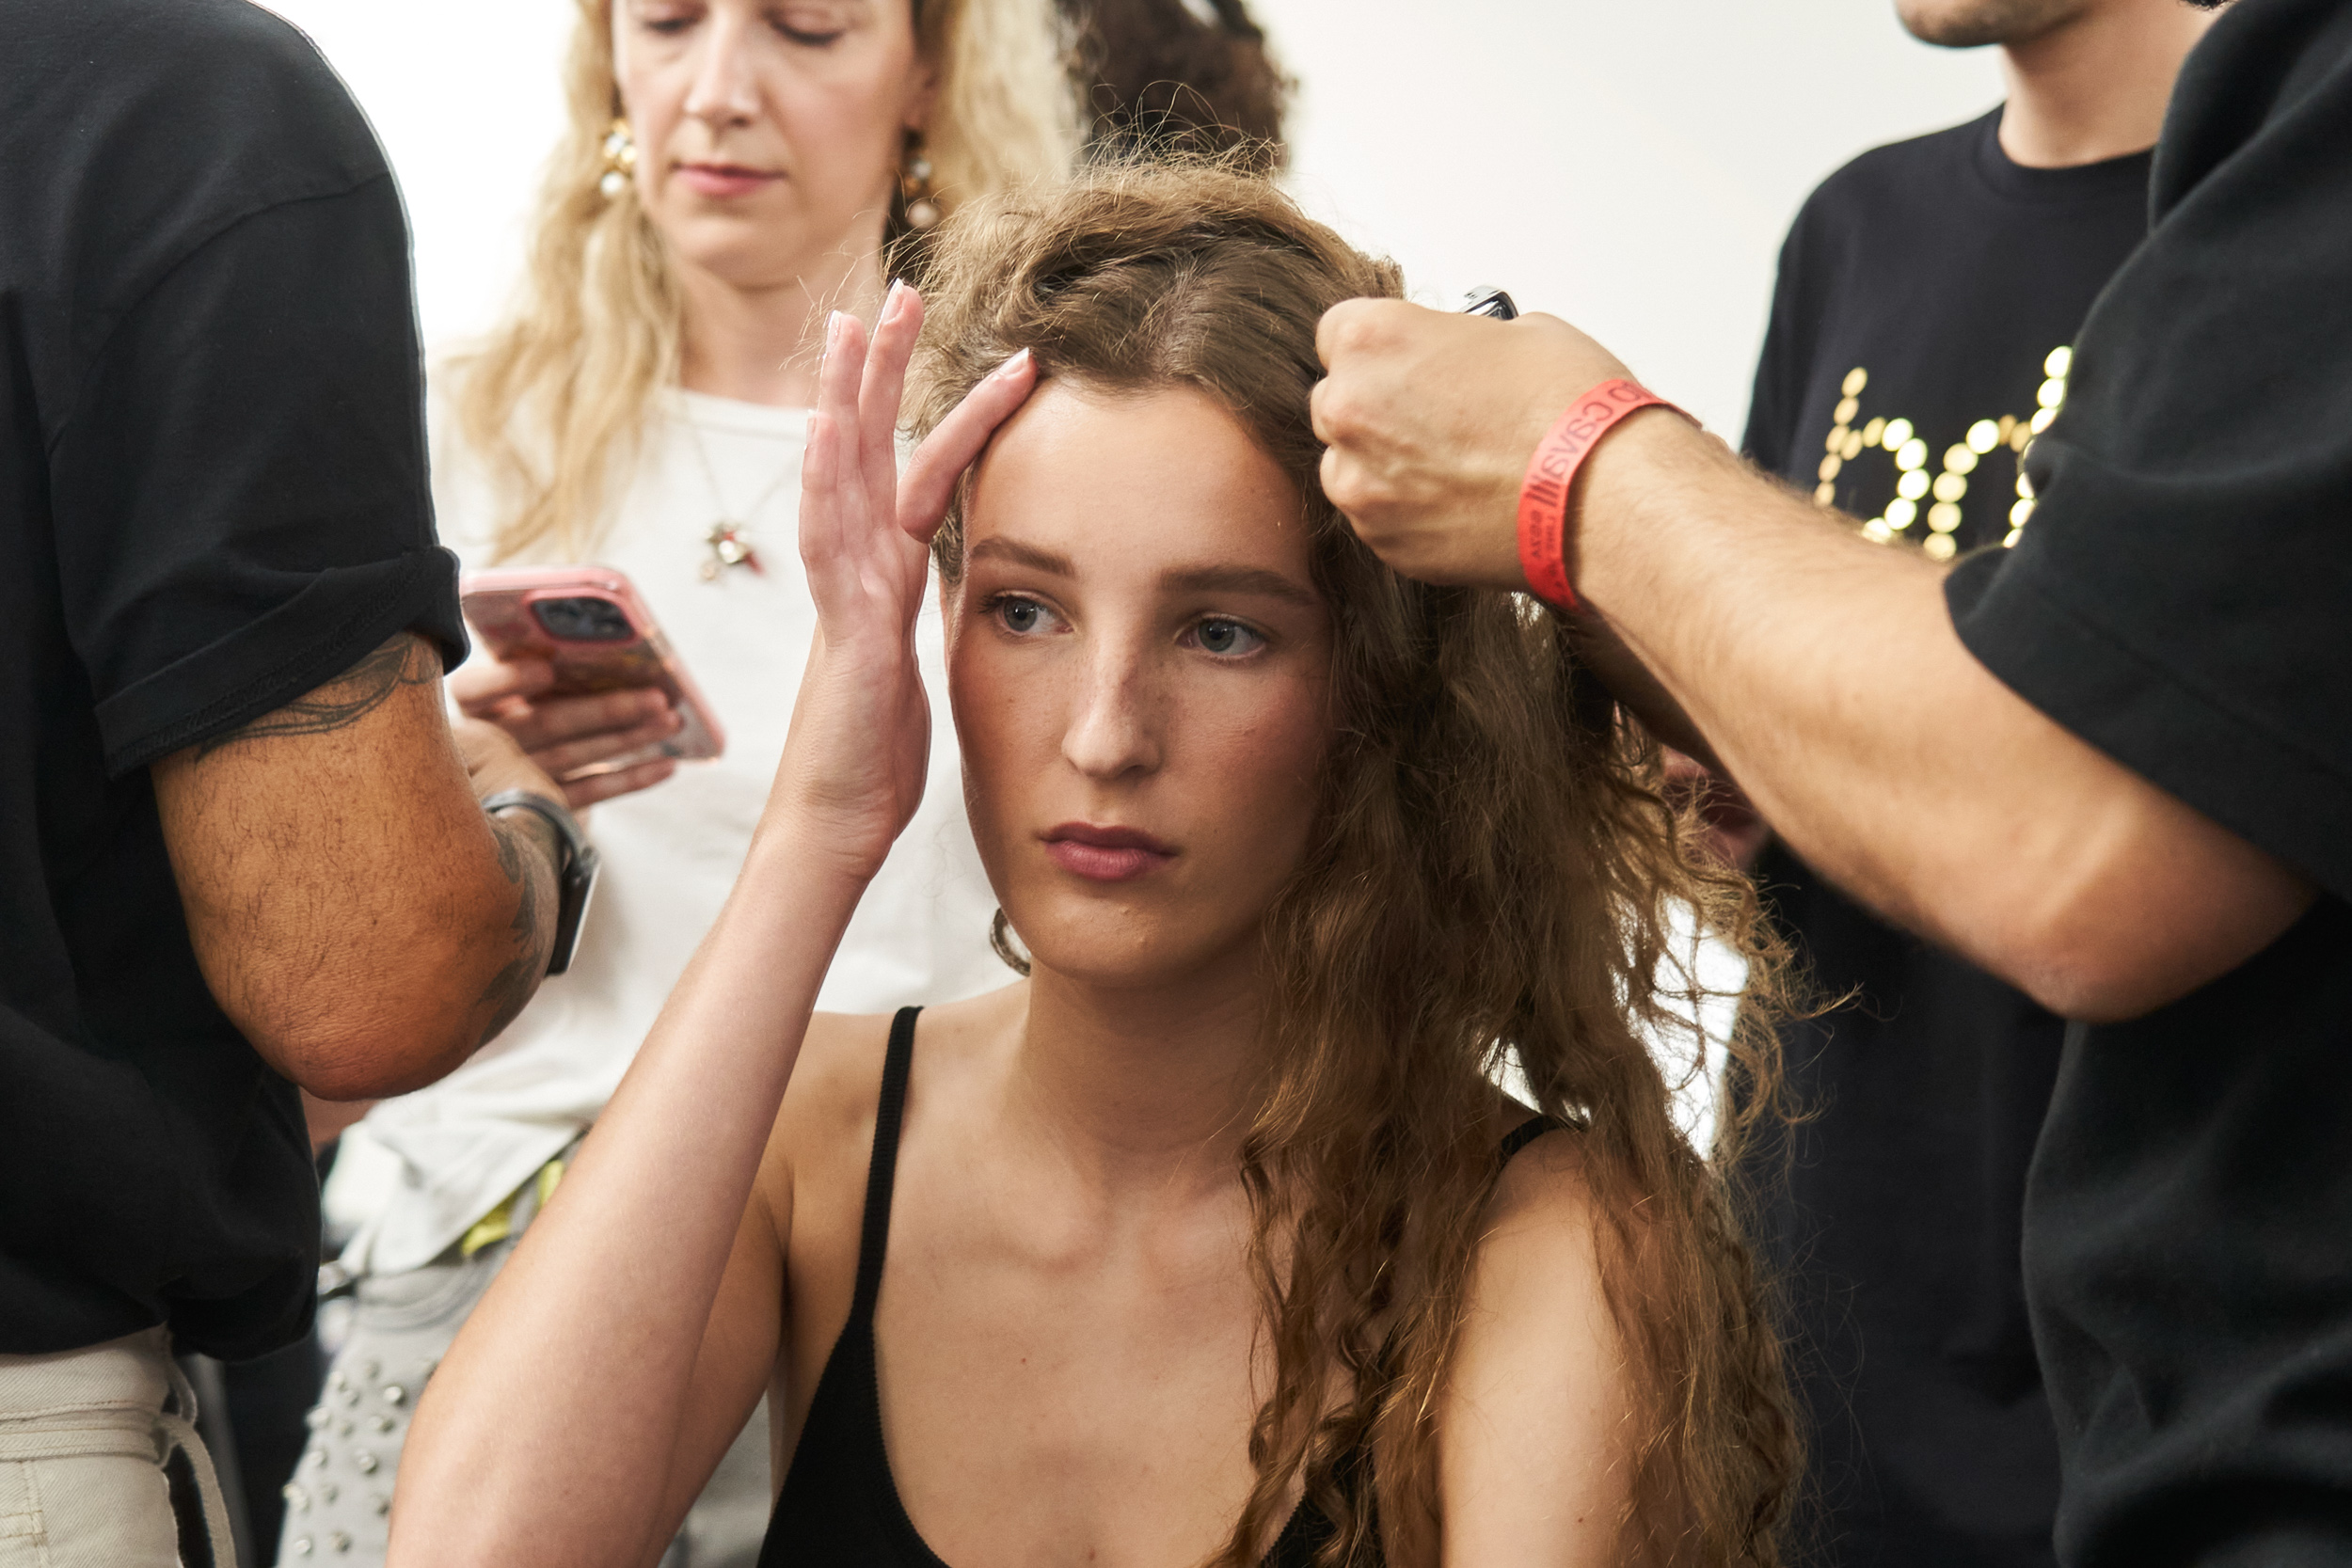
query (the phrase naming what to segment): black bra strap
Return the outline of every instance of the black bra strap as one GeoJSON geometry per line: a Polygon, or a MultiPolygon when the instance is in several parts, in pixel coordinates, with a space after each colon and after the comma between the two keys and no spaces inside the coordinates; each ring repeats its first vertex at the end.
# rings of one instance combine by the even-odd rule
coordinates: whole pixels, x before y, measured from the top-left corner
{"type": "Polygon", "coordinates": [[[870,1322],[878,1296],[886,1248],[898,1148],[910,1074],[915,1025],[920,1007],[907,1006],[897,1012],[889,1034],[866,1195],[855,1292],[850,1322],[870,1322]]]}
{"type": "Polygon", "coordinates": [[[1547,1132],[1566,1127],[1568,1123],[1546,1115],[1537,1115],[1520,1124],[1504,1136],[1501,1144],[1497,1164],[1499,1168],[1507,1164],[1530,1143],[1547,1132]]]}

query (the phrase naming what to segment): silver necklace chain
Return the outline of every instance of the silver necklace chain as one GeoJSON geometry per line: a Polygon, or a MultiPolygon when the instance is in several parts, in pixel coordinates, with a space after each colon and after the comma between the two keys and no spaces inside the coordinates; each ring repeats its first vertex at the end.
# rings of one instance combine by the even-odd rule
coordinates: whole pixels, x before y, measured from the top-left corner
{"type": "Polygon", "coordinates": [[[789,459],[739,516],[731,516],[724,494],[719,483],[699,426],[689,414],[681,416],[719,515],[704,536],[709,555],[699,569],[704,581],[716,581],[729,568],[745,565],[756,574],[765,573],[751,537],[750,523],[792,473],[798,458],[789,459]]]}

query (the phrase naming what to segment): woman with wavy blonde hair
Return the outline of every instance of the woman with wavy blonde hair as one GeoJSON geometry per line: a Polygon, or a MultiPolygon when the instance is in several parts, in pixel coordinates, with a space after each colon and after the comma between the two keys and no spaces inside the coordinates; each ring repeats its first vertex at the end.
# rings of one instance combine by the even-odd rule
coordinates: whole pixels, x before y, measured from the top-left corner
{"type": "Polygon", "coordinates": [[[1062,172],[1073,149],[1073,115],[1045,7],[1029,0],[799,0],[778,5],[700,0],[579,0],[580,20],[564,78],[569,122],[541,197],[521,309],[477,352],[453,361],[458,429],[503,489],[495,549],[508,559],[552,541],[569,557],[596,543],[625,466],[644,436],[660,391],[670,385],[765,404],[805,406],[812,391],[817,331],[830,309],[870,310],[882,295],[883,248],[965,199],[1062,172]]]}
{"type": "MultiPolygon", "coordinates": [[[[1671,1011],[1657,984],[1676,908],[1691,903],[1769,968],[1746,884],[1707,865],[1661,800],[1659,759],[1583,671],[1563,625],[1514,595],[1416,584],[1382,566],[1321,496],[1309,409],[1318,318],[1343,298],[1399,293],[1400,281],[1254,177],[1190,166],[1095,171],[1067,192],[984,204],[943,230],[924,304],[894,289],[872,332],[843,317],[826,358],[800,529],[823,629],[756,845],[729,902],[561,1190],[453,1350],[424,1402],[392,1529],[396,1564],[644,1564],[763,1389],[778,1422],[779,1490],[761,1562],[930,1568],[1088,1561],[1114,1568],[1772,1564],[1796,1455],[1778,1357],[1718,1176],[1679,1136],[1644,1031],[1671,1011]],[[936,556],[966,802],[1023,981],[972,1001],[860,1019],[814,1010],[834,942],[925,791],[928,696],[908,637],[936,556]],[[916,335],[915,454],[898,484],[888,458],[916,335]],[[1524,1071],[1532,1107],[1493,1086],[1506,1060],[1524,1071]]],[[[1750,1019],[1732,1045],[1751,1092],[1718,1146],[1732,1153],[1775,1082],[1771,1034],[1750,1019]]]]}
{"type": "MultiPolygon", "coordinates": [[[[566,76],[570,123],[548,173],[518,309],[488,341],[437,370],[434,457],[442,535],[470,566],[596,561],[627,573],[713,707],[729,741],[718,761],[679,764],[660,752],[679,722],[650,691],[548,700],[548,668],[476,658],[451,681],[468,710],[504,724],[583,808],[605,867],[576,960],[504,1034],[442,1084],[376,1107],[347,1141],[329,1203],[358,1229],[342,1256],[358,1301],[289,1499],[284,1551],[379,1556],[412,1394],[561,1174],[564,1151],[596,1119],[741,866],[778,761],[818,616],[791,536],[822,324],[834,309],[873,310],[909,237],[962,201],[1066,170],[1076,140],[1050,0],[581,0],[566,76]]],[[[953,736],[940,735],[929,803],[843,942],[827,1005],[861,1011],[985,989],[1003,974],[987,942],[992,899],[956,795],[953,736]]],[[[765,1499],[765,1422],[747,1434],[722,1487],[688,1526],[687,1557],[704,1565],[749,1558],[765,1499]],[[731,1548],[725,1495],[746,1497],[751,1522],[731,1548]]],[[[938,660],[937,618],[917,628],[925,657],[938,660]]]]}

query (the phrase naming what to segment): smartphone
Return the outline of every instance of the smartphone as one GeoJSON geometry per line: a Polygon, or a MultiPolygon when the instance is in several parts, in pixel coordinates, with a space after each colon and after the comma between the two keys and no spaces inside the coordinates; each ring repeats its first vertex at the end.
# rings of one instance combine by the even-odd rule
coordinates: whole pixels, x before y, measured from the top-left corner
{"type": "Polygon", "coordinates": [[[551,664],[556,681],[545,695],[582,695],[649,687],[663,690],[683,724],[678,734],[656,746],[580,770],[582,774],[610,772],[661,755],[691,760],[714,759],[723,752],[724,732],[712,709],[625,575],[603,565],[500,568],[464,575],[460,582],[462,612],[483,643],[501,661],[536,657],[551,664]]]}

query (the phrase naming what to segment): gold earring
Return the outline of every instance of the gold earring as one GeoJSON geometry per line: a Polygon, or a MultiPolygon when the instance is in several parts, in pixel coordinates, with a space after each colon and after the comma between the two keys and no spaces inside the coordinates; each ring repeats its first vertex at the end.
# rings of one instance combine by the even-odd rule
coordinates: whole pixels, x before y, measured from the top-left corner
{"type": "Polygon", "coordinates": [[[598,189],[607,198],[617,198],[631,182],[637,160],[637,150],[628,122],[625,117],[615,117],[602,145],[605,169],[598,182],[598,189]]]}
{"type": "Polygon", "coordinates": [[[940,221],[941,212],[931,190],[932,166],[922,151],[923,143],[920,132],[909,130],[899,173],[899,184],[903,209],[909,228],[918,231],[927,230],[940,221]]]}

